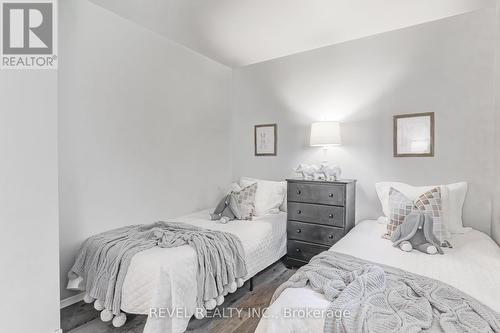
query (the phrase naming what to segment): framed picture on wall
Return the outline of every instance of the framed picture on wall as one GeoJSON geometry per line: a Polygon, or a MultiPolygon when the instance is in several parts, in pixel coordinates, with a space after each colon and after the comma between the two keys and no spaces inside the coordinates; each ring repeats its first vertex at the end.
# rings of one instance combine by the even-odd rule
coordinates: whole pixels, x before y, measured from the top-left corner
{"type": "Polygon", "coordinates": [[[394,129],[394,157],[430,157],[434,156],[434,130],[435,132],[434,112],[422,113],[396,115],[393,117],[394,129]]]}
{"type": "Polygon", "coordinates": [[[263,125],[255,125],[254,130],[254,142],[255,156],[277,156],[277,124],[265,124],[263,125]]]}

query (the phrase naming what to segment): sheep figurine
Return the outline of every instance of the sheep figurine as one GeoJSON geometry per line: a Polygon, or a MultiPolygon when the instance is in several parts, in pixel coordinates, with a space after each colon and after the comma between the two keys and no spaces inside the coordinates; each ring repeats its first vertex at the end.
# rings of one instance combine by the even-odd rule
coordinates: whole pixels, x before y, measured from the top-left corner
{"type": "Polygon", "coordinates": [[[316,165],[303,164],[299,164],[297,168],[293,171],[301,174],[303,179],[308,180],[314,180],[319,178],[320,172],[320,168],[316,165]]]}
{"type": "Polygon", "coordinates": [[[319,169],[319,172],[325,180],[330,181],[334,181],[338,180],[341,174],[341,169],[337,166],[330,166],[326,163],[322,163],[319,169]]]}

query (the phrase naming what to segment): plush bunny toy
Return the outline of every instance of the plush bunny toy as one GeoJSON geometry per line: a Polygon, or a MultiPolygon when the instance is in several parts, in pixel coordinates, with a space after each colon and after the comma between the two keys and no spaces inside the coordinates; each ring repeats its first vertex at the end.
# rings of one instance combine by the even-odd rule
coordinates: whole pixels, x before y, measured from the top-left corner
{"type": "Polygon", "coordinates": [[[433,220],[431,215],[421,212],[413,212],[406,217],[404,221],[396,230],[393,234],[391,239],[394,243],[393,246],[399,246],[401,250],[409,252],[415,249],[424,253],[431,254],[435,254],[437,253],[444,254],[438,242],[433,233],[433,220]]]}
{"type": "Polygon", "coordinates": [[[231,193],[222,198],[222,199],[219,203],[215,209],[213,213],[210,214],[211,220],[218,220],[221,221],[219,222],[224,224],[229,222],[230,221],[235,219],[236,217],[231,208],[231,193]]]}

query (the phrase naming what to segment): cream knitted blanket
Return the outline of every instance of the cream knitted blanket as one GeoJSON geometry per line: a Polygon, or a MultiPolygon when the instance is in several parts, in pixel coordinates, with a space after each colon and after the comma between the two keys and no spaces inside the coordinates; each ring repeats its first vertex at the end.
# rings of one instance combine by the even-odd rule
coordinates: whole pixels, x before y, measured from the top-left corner
{"type": "Polygon", "coordinates": [[[83,279],[79,289],[84,290],[90,297],[103,303],[105,309],[117,316],[120,312],[122,287],[132,258],[136,253],[158,246],[166,248],[187,245],[191,246],[197,253],[198,266],[197,281],[198,293],[197,302],[199,307],[204,309],[207,301],[215,303],[217,297],[221,297],[229,290],[234,291],[238,282],[238,286],[242,285],[242,280],[247,274],[243,248],[239,239],[234,235],[229,233],[205,229],[182,223],[157,222],[149,225],[136,225],[119,228],[90,237],[84,243],[68,276],[70,280],[80,277],[83,279]]]}
{"type": "Polygon", "coordinates": [[[372,332],[376,333],[407,332],[500,332],[500,315],[457,289],[442,282],[387,266],[372,263],[350,256],[330,251],[326,251],[314,257],[308,265],[302,267],[286,282],[278,288],[272,298],[272,303],[287,288],[299,288],[308,285],[315,291],[324,295],[331,303],[325,316],[324,332],[372,332]]]}

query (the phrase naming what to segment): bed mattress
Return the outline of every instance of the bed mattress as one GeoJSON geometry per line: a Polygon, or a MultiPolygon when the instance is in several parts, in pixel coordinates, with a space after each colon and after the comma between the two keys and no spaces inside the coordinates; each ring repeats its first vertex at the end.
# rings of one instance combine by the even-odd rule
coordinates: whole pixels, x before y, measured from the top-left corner
{"type": "MultiPolygon", "coordinates": [[[[403,252],[398,248],[393,247],[391,242],[380,237],[386,231],[386,226],[370,219],[359,224],[349,232],[346,236],[333,246],[330,250],[354,256],[362,259],[403,269],[413,273],[418,274],[442,281],[468,294],[500,314],[500,289],[499,285],[500,267],[500,248],[490,237],[483,233],[475,230],[462,234],[453,236],[453,248],[444,248],[445,255],[429,255],[416,251],[408,253],[403,252]]],[[[260,322],[256,332],[323,332],[324,318],[311,318],[315,316],[290,317],[283,314],[290,313],[289,309],[326,309],[329,303],[322,295],[307,287],[305,288],[293,288],[286,289],[267,311],[266,316],[260,322]]]]}
{"type": "MultiPolygon", "coordinates": [[[[188,245],[172,248],[153,248],[139,253],[134,256],[129,267],[122,290],[122,310],[128,313],[141,314],[149,314],[151,308],[177,309],[181,311],[171,318],[149,318],[144,332],[184,332],[195,307],[197,292],[196,288],[197,260],[195,251],[188,245]]],[[[248,273],[246,280],[278,260],[286,254],[286,212],[256,218],[251,221],[231,221],[225,225],[209,219],[209,211],[202,211],[170,221],[181,222],[209,229],[229,232],[239,237],[244,248],[248,273]]]]}

